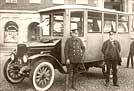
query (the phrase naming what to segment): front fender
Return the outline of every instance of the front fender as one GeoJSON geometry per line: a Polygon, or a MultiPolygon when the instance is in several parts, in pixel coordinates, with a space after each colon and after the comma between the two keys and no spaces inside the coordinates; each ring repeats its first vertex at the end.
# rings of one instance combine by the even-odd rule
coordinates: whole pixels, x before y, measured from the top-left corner
{"type": "Polygon", "coordinates": [[[66,73],[66,72],[63,68],[62,64],[57,60],[59,59],[57,59],[53,56],[49,54],[35,54],[37,55],[33,55],[28,58],[28,60],[34,61],[35,60],[36,61],[42,59],[48,59],[46,61],[50,62],[54,67],[56,69],[57,69],[62,73],[66,73]]]}

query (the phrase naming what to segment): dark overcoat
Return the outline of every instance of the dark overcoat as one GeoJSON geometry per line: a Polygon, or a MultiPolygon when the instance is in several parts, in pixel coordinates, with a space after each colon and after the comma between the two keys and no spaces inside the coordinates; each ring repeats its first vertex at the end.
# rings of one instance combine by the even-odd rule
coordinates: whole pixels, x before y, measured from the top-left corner
{"type": "Polygon", "coordinates": [[[112,42],[109,40],[108,40],[104,42],[102,48],[102,52],[104,55],[104,60],[106,61],[111,60],[118,63],[118,65],[121,60],[120,54],[119,54],[121,50],[119,42],[116,40],[113,41],[113,45],[112,42]]]}
{"type": "Polygon", "coordinates": [[[132,41],[132,43],[130,45],[130,51],[131,55],[134,55],[134,41],[132,41]]]}
{"type": "Polygon", "coordinates": [[[68,59],[69,59],[71,63],[80,63],[82,59],[82,57],[85,51],[85,45],[84,47],[82,40],[80,38],[76,38],[70,37],[72,38],[68,38],[65,44],[64,52],[66,61],[68,59]]]}

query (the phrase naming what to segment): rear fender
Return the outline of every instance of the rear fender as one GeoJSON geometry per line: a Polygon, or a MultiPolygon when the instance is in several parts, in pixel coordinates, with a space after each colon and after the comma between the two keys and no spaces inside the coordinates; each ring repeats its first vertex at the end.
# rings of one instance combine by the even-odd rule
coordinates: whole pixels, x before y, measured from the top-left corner
{"type": "Polygon", "coordinates": [[[59,59],[57,59],[53,56],[49,54],[37,54],[32,56],[31,56],[27,59],[32,61],[30,62],[33,63],[34,63],[38,61],[39,60],[44,59],[45,61],[49,62],[53,65],[55,69],[57,69],[62,73],[66,73],[66,72],[63,68],[62,64],[57,60],[59,59]],[[46,59],[47,60],[45,60],[45,59],[46,59]]]}

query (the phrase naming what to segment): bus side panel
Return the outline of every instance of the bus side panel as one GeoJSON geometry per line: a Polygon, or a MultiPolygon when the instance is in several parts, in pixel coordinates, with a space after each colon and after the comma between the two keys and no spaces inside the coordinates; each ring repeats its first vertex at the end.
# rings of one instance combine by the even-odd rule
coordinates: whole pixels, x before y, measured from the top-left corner
{"type": "Polygon", "coordinates": [[[102,38],[102,34],[100,33],[88,33],[87,36],[87,45],[84,56],[84,60],[85,64],[87,62],[93,62],[101,60],[103,60],[103,55],[101,51],[102,45],[102,41],[103,43],[102,38]]]}
{"type": "Polygon", "coordinates": [[[128,33],[124,34],[118,34],[118,39],[121,46],[121,57],[127,57],[129,53],[130,47],[130,37],[128,33]]]}

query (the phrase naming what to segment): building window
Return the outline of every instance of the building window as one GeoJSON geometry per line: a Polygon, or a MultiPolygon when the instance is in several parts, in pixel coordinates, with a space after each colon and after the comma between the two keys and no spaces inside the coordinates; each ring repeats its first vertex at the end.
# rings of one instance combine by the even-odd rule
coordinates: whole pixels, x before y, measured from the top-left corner
{"type": "Polygon", "coordinates": [[[6,3],[17,3],[17,0],[6,0],[6,3]]]}
{"type": "Polygon", "coordinates": [[[29,24],[31,25],[28,26],[28,41],[35,41],[39,39],[39,35],[40,31],[38,25],[40,24],[37,22],[33,22],[29,24]]]}
{"type": "Polygon", "coordinates": [[[4,40],[6,42],[17,42],[18,40],[18,26],[14,21],[10,21],[6,23],[5,27],[4,40]]]}
{"type": "Polygon", "coordinates": [[[41,0],[29,0],[30,3],[41,3],[41,0]]]}
{"type": "Polygon", "coordinates": [[[105,0],[104,3],[104,7],[110,9],[114,9],[118,11],[123,11],[123,1],[121,0],[105,0]]]}
{"type": "Polygon", "coordinates": [[[53,3],[56,4],[64,4],[64,0],[53,0],[53,3]]]}

